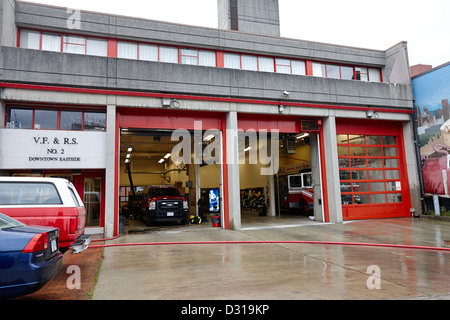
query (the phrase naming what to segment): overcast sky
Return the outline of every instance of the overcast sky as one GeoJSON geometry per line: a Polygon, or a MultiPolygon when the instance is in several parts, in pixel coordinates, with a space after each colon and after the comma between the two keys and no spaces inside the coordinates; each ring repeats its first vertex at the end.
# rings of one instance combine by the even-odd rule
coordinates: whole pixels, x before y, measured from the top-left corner
{"type": "MultiPolygon", "coordinates": [[[[401,41],[408,41],[410,65],[421,64],[429,64],[435,67],[450,61],[450,0],[379,0],[375,1],[359,0],[279,0],[280,12],[281,36],[298,39],[381,50],[385,50],[401,41]]],[[[36,2],[78,9],[124,15],[178,23],[217,28],[217,0],[71,0],[32,0],[28,2],[36,2]]]]}

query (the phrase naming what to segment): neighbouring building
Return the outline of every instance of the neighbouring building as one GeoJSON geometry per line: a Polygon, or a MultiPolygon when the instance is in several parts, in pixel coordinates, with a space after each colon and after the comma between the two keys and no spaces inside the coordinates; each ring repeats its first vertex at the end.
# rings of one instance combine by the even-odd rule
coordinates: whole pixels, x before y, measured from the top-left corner
{"type": "Polygon", "coordinates": [[[427,209],[439,214],[441,210],[440,207],[445,207],[447,211],[450,207],[449,195],[450,161],[450,111],[449,107],[450,91],[450,62],[434,68],[427,68],[422,72],[412,77],[413,92],[416,114],[418,141],[420,148],[420,153],[423,181],[423,191],[427,209]]]}

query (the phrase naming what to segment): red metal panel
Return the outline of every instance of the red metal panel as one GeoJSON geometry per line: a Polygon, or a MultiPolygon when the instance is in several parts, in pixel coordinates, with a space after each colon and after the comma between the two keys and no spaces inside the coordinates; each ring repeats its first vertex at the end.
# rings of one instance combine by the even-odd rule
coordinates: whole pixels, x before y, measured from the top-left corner
{"type": "Polygon", "coordinates": [[[337,134],[350,134],[373,135],[390,135],[401,136],[402,128],[400,122],[385,121],[373,120],[364,120],[358,119],[356,122],[355,119],[337,119],[336,128],[337,134]]]}
{"type": "Polygon", "coordinates": [[[117,58],[117,39],[110,39],[109,37],[107,44],[107,56],[110,57],[117,58]]]}
{"type": "Polygon", "coordinates": [[[246,131],[250,129],[253,129],[257,131],[265,130],[270,131],[274,129],[278,129],[282,133],[296,133],[300,132],[299,118],[295,117],[290,117],[274,115],[250,115],[246,114],[244,115],[238,115],[238,129],[246,131]]]}
{"type": "Polygon", "coordinates": [[[208,114],[200,112],[188,112],[179,110],[145,109],[132,109],[128,108],[119,110],[119,126],[129,128],[163,129],[184,129],[191,130],[195,129],[195,121],[201,122],[201,126],[203,130],[212,129],[220,129],[222,126],[221,120],[224,114],[218,113],[208,114]]]}

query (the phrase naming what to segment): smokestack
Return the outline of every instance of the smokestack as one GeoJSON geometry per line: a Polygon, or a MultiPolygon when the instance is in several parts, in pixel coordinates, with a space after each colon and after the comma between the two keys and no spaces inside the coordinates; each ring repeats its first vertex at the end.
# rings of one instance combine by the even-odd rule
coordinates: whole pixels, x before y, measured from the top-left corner
{"type": "Polygon", "coordinates": [[[218,0],[218,20],[219,28],[223,29],[239,31],[249,33],[274,36],[280,36],[279,5],[277,0],[218,0]]]}

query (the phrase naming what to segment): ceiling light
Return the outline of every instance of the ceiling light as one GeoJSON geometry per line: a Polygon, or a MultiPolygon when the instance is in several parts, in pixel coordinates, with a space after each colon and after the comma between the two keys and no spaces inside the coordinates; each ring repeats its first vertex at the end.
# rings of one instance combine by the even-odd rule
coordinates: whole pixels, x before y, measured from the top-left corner
{"type": "Polygon", "coordinates": [[[211,139],[215,137],[213,136],[215,135],[211,134],[207,136],[202,140],[207,141],[213,140],[211,139]]]}
{"type": "Polygon", "coordinates": [[[125,163],[129,163],[130,161],[130,159],[125,159],[125,163]]]}
{"type": "Polygon", "coordinates": [[[165,161],[163,157],[162,159],[159,160],[158,163],[163,163],[165,161]]]}
{"type": "Polygon", "coordinates": [[[246,148],[245,147],[244,152],[251,150],[253,148],[250,146],[246,148]]]}
{"type": "Polygon", "coordinates": [[[172,154],[168,153],[164,156],[164,159],[166,159],[170,157],[171,155],[172,154]]]}
{"type": "Polygon", "coordinates": [[[133,151],[133,147],[129,147],[127,150],[127,152],[131,153],[133,151]]]}
{"type": "Polygon", "coordinates": [[[126,156],[127,159],[131,158],[131,154],[129,152],[126,156]]]}
{"type": "Polygon", "coordinates": [[[307,133],[304,134],[301,134],[296,137],[296,139],[301,139],[306,137],[310,135],[307,133]]]}

